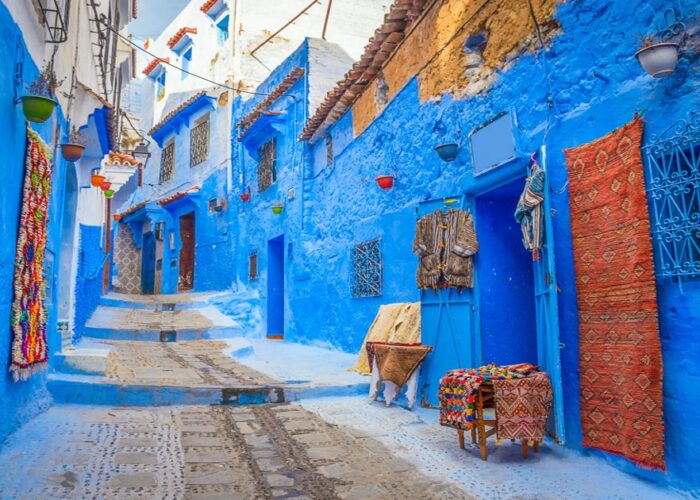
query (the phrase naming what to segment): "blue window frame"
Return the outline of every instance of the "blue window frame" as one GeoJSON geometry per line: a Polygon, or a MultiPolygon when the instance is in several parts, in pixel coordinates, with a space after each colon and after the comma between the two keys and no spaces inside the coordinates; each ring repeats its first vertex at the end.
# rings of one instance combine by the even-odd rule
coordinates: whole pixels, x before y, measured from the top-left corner
{"type": "Polygon", "coordinates": [[[217,24],[217,28],[218,44],[223,45],[229,37],[229,15],[224,16],[217,24]]]}
{"type": "Polygon", "coordinates": [[[166,71],[162,70],[160,74],[155,78],[156,84],[156,97],[158,101],[162,100],[166,94],[166,88],[165,90],[166,82],[166,71]]]}
{"type": "MultiPolygon", "coordinates": [[[[192,47],[189,47],[184,53],[182,57],[182,66],[183,70],[188,71],[190,70],[190,65],[192,57],[192,47]]],[[[181,77],[183,80],[189,76],[185,71],[181,72],[181,77]]]]}

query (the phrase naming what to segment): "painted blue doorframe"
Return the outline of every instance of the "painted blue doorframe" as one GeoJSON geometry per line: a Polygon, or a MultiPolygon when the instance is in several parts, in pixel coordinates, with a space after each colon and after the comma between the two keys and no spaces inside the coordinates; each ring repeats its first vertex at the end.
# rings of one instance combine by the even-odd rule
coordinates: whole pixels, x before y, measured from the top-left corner
{"type": "MultiPolygon", "coordinates": [[[[480,336],[476,335],[478,320],[473,300],[475,291],[468,289],[463,289],[460,294],[454,287],[449,289],[425,290],[421,291],[421,339],[423,344],[432,346],[433,350],[427,357],[422,366],[420,378],[420,400],[422,405],[437,407],[439,403],[438,398],[439,380],[448,370],[478,365],[480,354],[480,336]]],[[[468,201],[464,195],[455,197],[433,200],[421,203],[417,210],[418,219],[437,210],[445,210],[451,208],[466,209],[468,201]]]]}
{"type": "Polygon", "coordinates": [[[284,335],[284,267],[285,249],[284,235],[281,235],[268,241],[268,247],[267,286],[268,291],[267,318],[267,335],[270,337],[279,337],[284,335]]]}
{"type": "Polygon", "coordinates": [[[149,231],[143,235],[142,246],[142,290],[144,294],[153,294],[154,292],[156,261],[156,240],[153,232],[149,231]]]}

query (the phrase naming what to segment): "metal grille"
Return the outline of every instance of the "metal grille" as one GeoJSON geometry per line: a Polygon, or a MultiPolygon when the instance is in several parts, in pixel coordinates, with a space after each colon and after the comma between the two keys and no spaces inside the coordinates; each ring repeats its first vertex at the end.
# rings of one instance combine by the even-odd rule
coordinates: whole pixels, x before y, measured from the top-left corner
{"type": "Polygon", "coordinates": [[[360,243],[355,246],[352,252],[353,272],[353,297],[372,297],[381,296],[383,287],[383,264],[381,250],[381,239],[379,238],[373,240],[360,243]]]}
{"type": "Polygon", "coordinates": [[[210,130],[210,122],[208,116],[205,120],[195,126],[191,131],[191,147],[190,151],[191,155],[191,168],[202,163],[208,158],[209,154],[210,130]]]}
{"type": "Polygon", "coordinates": [[[161,160],[160,177],[159,182],[161,183],[165,182],[169,180],[173,177],[175,161],[174,155],[175,153],[175,145],[174,141],[166,145],[162,152],[161,160]]]}
{"type": "Polygon", "coordinates": [[[329,133],[326,137],[327,157],[327,166],[332,168],[334,159],[333,148],[333,141],[332,137],[329,133]]]}
{"type": "Polygon", "coordinates": [[[249,270],[248,274],[249,280],[258,280],[258,257],[257,252],[254,252],[249,255],[249,270]]]}
{"type": "Polygon", "coordinates": [[[42,20],[47,29],[48,35],[47,42],[52,43],[64,43],[67,39],[68,22],[70,10],[70,0],[39,0],[38,4],[41,10],[42,16],[42,20]]]}
{"type": "Polygon", "coordinates": [[[681,120],[658,136],[652,136],[650,143],[643,148],[645,153],[648,182],[647,192],[651,202],[652,232],[656,248],[656,275],[671,277],[695,276],[700,274],[700,113],[690,113],[688,120],[681,120]]]}
{"type": "Polygon", "coordinates": [[[259,191],[262,192],[269,188],[276,180],[276,138],[273,138],[262,146],[259,151],[258,176],[258,183],[259,191]]]}

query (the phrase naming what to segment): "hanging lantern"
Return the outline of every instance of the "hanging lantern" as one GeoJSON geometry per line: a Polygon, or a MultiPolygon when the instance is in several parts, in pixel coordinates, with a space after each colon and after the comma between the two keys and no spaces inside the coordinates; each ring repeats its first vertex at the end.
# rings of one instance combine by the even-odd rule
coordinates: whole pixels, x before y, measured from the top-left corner
{"type": "Polygon", "coordinates": [[[376,181],[379,186],[382,190],[388,190],[392,188],[394,184],[394,176],[392,175],[381,175],[376,178],[376,181]]]}
{"type": "Polygon", "coordinates": [[[102,182],[100,186],[103,191],[110,190],[111,186],[112,183],[106,180],[102,182]]]}
{"type": "Polygon", "coordinates": [[[281,202],[276,202],[272,207],[272,212],[276,215],[278,215],[282,213],[284,206],[281,202]]]}
{"type": "Polygon", "coordinates": [[[115,193],[112,189],[107,189],[103,191],[104,196],[109,199],[113,197],[115,193]]]}
{"type": "Polygon", "coordinates": [[[99,173],[99,169],[97,169],[93,171],[91,178],[91,185],[95,187],[100,187],[106,180],[105,176],[104,176],[99,173]]]}

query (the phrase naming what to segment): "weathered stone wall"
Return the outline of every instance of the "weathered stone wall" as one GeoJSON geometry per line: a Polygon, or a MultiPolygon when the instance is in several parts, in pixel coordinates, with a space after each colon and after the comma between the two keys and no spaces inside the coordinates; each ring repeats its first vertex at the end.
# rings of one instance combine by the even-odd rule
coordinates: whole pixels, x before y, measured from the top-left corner
{"type": "Polygon", "coordinates": [[[116,290],[123,293],[136,294],[141,293],[141,269],[140,252],[135,246],[131,228],[125,224],[119,224],[114,243],[114,262],[118,270],[118,275],[117,280],[113,280],[113,284],[116,290]]]}

